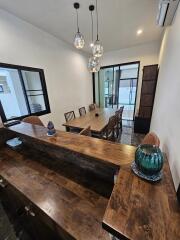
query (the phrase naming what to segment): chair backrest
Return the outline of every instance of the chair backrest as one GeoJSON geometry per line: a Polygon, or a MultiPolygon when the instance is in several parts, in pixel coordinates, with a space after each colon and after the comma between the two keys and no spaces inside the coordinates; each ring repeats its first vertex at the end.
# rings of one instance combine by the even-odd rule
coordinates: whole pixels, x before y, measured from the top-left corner
{"type": "Polygon", "coordinates": [[[89,107],[89,111],[92,111],[96,109],[96,104],[90,104],[89,107]]]}
{"type": "Polygon", "coordinates": [[[160,145],[160,141],[158,137],[155,133],[151,132],[149,133],[145,136],[145,137],[142,142],[142,144],[149,144],[154,145],[159,147],[160,145]]]}
{"type": "Polygon", "coordinates": [[[121,108],[120,106],[120,110],[119,108],[115,113],[117,116],[118,114],[119,119],[122,119],[123,109],[124,111],[124,106],[122,106],[121,108]]]}
{"type": "Polygon", "coordinates": [[[82,135],[87,136],[91,136],[91,128],[89,125],[88,127],[83,129],[79,134],[82,135]]]}
{"type": "Polygon", "coordinates": [[[180,184],[179,184],[177,192],[177,198],[180,204],[180,184]]]}
{"type": "Polygon", "coordinates": [[[115,114],[116,115],[117,115],[120,120],[122,117],[122,111],[120,109],[116,111],[115,114]]]}
{"type": "Polygon", "coordinates": [[[75,114],[74,111],[69,111],[71,112],[68,112],[64,114],[66,122],[67,122],[74,119],[75,118],[75,114]]]}
{"type": "Polygon", "coordinates": [[[118,121],[118,117],[119,116],[115,115],[111,117],[110,117],[107,125],[104,129],[102,133],[102,138],[104,138],[108,140],[112,140],[114,137],[115,129],[117,125],[118,121]]]}
{"type": "Polygon", "coordinates": [[[44,125],[38,116],[30,116],[25,118],[21,121],[24,122],[29,123],[35,125],[44,126],[44,125]]]}
{"type": "Polygon", "coordinates": [[[121,106],[119,110],[121,114],[122,117],[122,115],[124,110],[124,106],[121,106]]]}
{"type": "Polygon", "coordinates": [[[81,107],[80,109],[79,107],[79,112],[80,116],[82,116],[86,115],[86,111],[85,107],[81,107]]]}
{"type": "Polygon", "coordinates": [[[125,106],[121,106],[119,110],[121,110],[123,113],[124,107],[125,106]]]}

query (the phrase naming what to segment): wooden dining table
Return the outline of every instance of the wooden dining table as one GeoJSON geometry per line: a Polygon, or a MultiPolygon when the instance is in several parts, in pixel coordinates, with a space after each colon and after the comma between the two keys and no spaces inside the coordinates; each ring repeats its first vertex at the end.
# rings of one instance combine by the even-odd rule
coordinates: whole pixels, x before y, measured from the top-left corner
{"type": "Polygon", "coordinates": [[[70,128],[78,129],[81,130],[89,126],[91,127],[91,132],[95,133],[100,134],[107,124],[109,120],[110,117],[114,115],[117,110],[117,109],[100,108],[96,108],[96,109],[87,113],[86,114],[86,115],[78,117],[63,124],[66,128],[66,131],[69,131],[70,128]],[[95,115],[98,114],[98,116],[95,115]]]}

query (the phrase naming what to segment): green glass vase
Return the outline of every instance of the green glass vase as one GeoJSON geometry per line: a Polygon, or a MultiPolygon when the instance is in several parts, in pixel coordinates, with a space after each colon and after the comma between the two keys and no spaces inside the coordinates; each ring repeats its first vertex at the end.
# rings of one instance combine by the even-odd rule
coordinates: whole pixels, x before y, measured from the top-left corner
{"type": "Polygon", "coordinates": [[[164,159],[163,155],[159,147],[153,145],[145,144],[141,144],[143,145],[139,145],[136,151],[135,156],[135,162],[139,170],[146,175],[155,175],[159,173],[163,167],[164,159]]]}

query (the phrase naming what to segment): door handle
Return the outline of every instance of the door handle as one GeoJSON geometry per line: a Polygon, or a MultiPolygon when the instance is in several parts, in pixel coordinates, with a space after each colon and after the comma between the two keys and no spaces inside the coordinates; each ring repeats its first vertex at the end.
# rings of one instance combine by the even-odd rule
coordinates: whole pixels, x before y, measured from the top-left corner
{"type": "Polygon", "coordinates": [[[29,215],[33,217],[35,217],[36,216],[34,212],[32,211],[30,206],[25,206],[25,208],[24,208],[28,216],[29,215]]]}

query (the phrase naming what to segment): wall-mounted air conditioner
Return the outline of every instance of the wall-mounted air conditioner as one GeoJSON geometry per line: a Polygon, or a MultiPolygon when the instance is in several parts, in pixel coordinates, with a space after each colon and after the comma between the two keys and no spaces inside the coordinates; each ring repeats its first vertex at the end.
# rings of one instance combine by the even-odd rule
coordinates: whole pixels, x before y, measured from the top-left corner
{"type": "Polygon", "coordinates": [[[157,19],[157,24],[160,26],[167,26],[171,24],[175,15],[178,5],[180,1],[180,0],[160,0],[159,3],[159,7],[157,19]]]}

